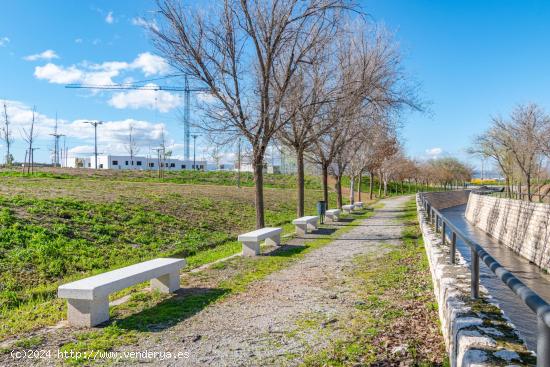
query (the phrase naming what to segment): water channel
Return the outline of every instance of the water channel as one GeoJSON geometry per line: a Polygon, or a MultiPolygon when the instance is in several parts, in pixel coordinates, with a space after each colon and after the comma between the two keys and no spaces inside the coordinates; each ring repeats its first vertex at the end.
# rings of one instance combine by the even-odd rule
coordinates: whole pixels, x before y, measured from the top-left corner
{"type": "MultiPolygon", "coordinates": [[[[481,230],[474,227],[465,219],[466,204],[441,210],[442,214],[465,234],[477,242],[500,263],[545,300],[550,303],[550,275],[541,270],[535,265],[531,263],[491,237],[481,230]]],[[[514,324],[530,350],[536,350],[537,326],[537,319],[535,314],[525,305],[521,299],[517,296],[480,261],[480,282],[489,292],[493,299],[501,308],[509,319],[514,324]]],[[[469,247],[457,237],[457,249],[469,266],[471,254],[469,247]]]]}

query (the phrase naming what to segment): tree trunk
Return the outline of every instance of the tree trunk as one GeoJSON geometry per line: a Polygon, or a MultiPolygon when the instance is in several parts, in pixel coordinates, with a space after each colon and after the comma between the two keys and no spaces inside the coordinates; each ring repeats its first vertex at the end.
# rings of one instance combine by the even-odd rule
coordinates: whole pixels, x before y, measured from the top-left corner
{"type": "Polygon", "coordinates": [[[328,165],[326,164],[322,164],[322,168],[323,194],[323,201],[325,201],[326,209],[330,208],[329,204],[328,185],[328,165]]]}
{"type": "Polygon", "coordinates": [[[354,200],[355,182],[355,178],[351,176],[350,177],[350,204],[354,205],[354,200]]]}
{"type": "Polygon", "coordinates": [[[526,179],[527,193],[528,201],[531,202],[532,200],[531,183],[531,177],[530,175],[526,175],[526,179]]]}
{"type": "Polygon", "coordinates": [[[304,183],[304,151],[301,147],[296,149],[296,155],[297,163],[296,161],[297,169],[297,214],[298,218],[304,216],[304,204],[305,200],[304,183]]]}
{"type": "Polygon", "coordinates": [[[254,158],[254,172],[255,194],[256,222],[256,229],[265,228],[264,206],[263,183],[263,158],[254,158]]]}
{"type": "Polygon", "coordinates": [[[336,176],[336,186],[335,186],[337,193],[337,208],[340,209],[342,208],[343,202],[342,196],[341,181],[342,176],[341,175],[337,175],[339,176],[336,176]]]}
{"type": "Polygon", "coordinates": [[[380,199],[382,196],[382,181],[383,183],[382,177],[382,173],[379,173],[379,178],[378,191],[378,195],[380,199]]]}
{"type": "Polygon", "coordinates": [[[388,192],[387,187],[387,178],[385,177],[383,178],[384,186],[384,197],[386,197],[388,192]]]}
{"type": "Polygon", "coordinates": [[[373,172],[369,172],[370,177],[369,188],[369,197],[371,201],[373,199],[374,181],[374,176],[373,172]]]}
{"type": "Polygon", "coordinates": [[[359,173],[358,184],[358,201],[361,202],[362,200],[361,194],[362,182],[362,173],[363,172],[359,173]]]}

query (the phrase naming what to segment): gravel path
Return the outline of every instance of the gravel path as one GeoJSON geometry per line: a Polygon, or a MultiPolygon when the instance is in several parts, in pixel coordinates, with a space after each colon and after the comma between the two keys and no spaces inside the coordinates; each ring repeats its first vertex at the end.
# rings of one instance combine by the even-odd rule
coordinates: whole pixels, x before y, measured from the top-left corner
{"type": "MultiPolygon", "coordinates": [[[[136,351],[186,353],[188,357],[151,362],[156,365],[177,366],[265,366],[296,365],[301,361],[300,356],[307,350],[320,350],[338,331],[332,330],[328,332],[317,331],[308,333],[299,328],[300,320],[314,319],[319,320],[319,324],[335,322],[339,317],[353,311],[356,300],[352,288],[352,278],[348,275],[354,266],[354,258],[358,255],[384,250],[383,244],[399,244],[402,227],[394,220],[400,215],[408,196],[381,200],[385,207],[376,210],[373,216],[360,222],[351,230],[335,241],[306,255],[303,259],[251,285],[247,290],[212,306],[168,329],[141,340],[138,345],[124,347],[118,351],[136,351]]],[[[121,364],[137,364],[137,360],[129,360],[121,364]]]]}

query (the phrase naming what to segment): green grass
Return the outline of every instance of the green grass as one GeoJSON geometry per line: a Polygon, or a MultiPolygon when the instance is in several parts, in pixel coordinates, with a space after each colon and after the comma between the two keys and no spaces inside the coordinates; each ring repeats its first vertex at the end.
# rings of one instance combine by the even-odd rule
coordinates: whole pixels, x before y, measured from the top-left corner
{"type": "MultiPolygon", "coordinates": [[[[165,256],[186,258],[190,267],[199,266],[241,251],[236,236],[255,227],[254,194],[251,188],[228,188],[223,186],[185,185],[171,183],[118,181],[107,177],[90,179],[84,178],[57,179],[44,172],[44,177],[20,177],[14,172],[0,180],[0,319],[0,340],[16,334],[58,322],[65,314],[65,303],[56,298],[57,285],[152,258],[165,256]]],[[[285,231],[291,231],[291,220],[295,218],[295,191],[288,189],[266,189],[266,225],[271,226],[282,226],[285,231]]],[[[315,203],[322,195],[319,191],[306,190],[306,213],[315,214],[315,203]]],[[[133,288],[116,295],[130,294],[133,288]]]]}
{"type": "MultiPolygon", "coordinates": [[[[103,170],[98,171],[86,169],[65,169],[37,168],[34,174],[28,175],[20,170],[8,169],[0,169],[0,177],[14,177],[68,179],[78,179],[82,178],[103,180],[108,179],[114,179],[122,181],[147,182],[159,182],[183,184],[236,186],[237,182],[237,176],[236,172],[228,171],[193,171],[189,170],[181,171],[164,171],[164,178],[159,179],[157,171],[103,170]]],[[[296,176],[288,174],[266,174],[264,176],[264,187],[269,188],[296,188],[296,176]]],[[[316,176],[305,175],[305,189],[321,190],[321,179],[316,176]]],[[[249,172],[241,172],[241,186],[246,187],[253,187],[254,183],[253,174],[249,172]]]]}
{"type": "Polygon", "coordinates": [[[380,251],[376,254],[363,255],[356,258],[356,268],[352,275],[356,282],[356,293],[360,300],[356,302],[355,310],[351,316],[337,325],[340,337],[333,339],[328,347],[321,351],[311,351],[304,359],[304,366],[398,365],[401,361],[407,361],[408,365],[424,366],[447,365],[447,359],[442,337],[439,332],[437,313],[437,306],[434,300],[429,269],[416,219],[415,202],[410,201],[399,221],[407,225],[403,229],[401,246],[381,246],[386,251],[380,251]],[[406,345],[406,355],[396,356],[391,354],[392,348],[403,344],[406,345]]]}
{"type": "MultiPolygon", "coordinates": [[[[115,318],[114,322],[103,329],[90,332],[78,333],[74,336],[75,340],[62,346],[61,350],[79,352],[83,355],[88,354],[108,351],[118,346],[132,344],[140,337],[150,337],[152,332],[169,327],[193,315],[208,306],[229,296],[246,290],[250,284],[288,266],[312,251],[327,244],[353,227],[347,224],[329,236],[307,242],[304,247],[291,247],[279,249],[269,256],[261,256],[253,258],[234,258],[221,265],[210,268],[214,270],[230,267],[237,271],[229,278],[218,281],[212,288],[181,297],[173,297],[153,292],[148,293],[142,292],[133,295],[130,301],[111,309],[111,316],[115,318]]],[[[354,218],[358,219],[370,216],[373,212],[366,212],[362,214],[354,214],[354,218]]],[[[86,362],[86,358],[69,360],[77,365],[86,362]]],[[[216,278],[215,273],[211,277],[216,278]]]]}

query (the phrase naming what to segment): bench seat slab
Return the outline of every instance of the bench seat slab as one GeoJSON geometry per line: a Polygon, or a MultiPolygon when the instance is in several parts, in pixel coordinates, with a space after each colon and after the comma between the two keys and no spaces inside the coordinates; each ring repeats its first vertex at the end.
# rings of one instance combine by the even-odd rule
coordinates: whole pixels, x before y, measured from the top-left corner
{"type": "Polygon", "coordinates": [[[325,212],[325,218],[326,218],[328,222],[337,222],[339,221],[340,211],[339,209],[330,209],[325,212]]]}
{"type": "Polygon", "coordinates": [[[346,213],[350,214],[354,208],[354,205],[343,205],[342,208],[346,213]]]}
{"type": "Polygon", "coordinates": [[[107,321],[109,317],[109,305],[108,298],[110,294],[139,283],[150,280],[151,288],[164,293],[173,292],[180,288],[180,281],[179,272],[185,265],[185,259],[159,258],[101,274],[63,285],[58,288],[58,298],[67,298],[68,306],[68,320],[71,325],[91,327],[107,321]]]}
{"type": "Polygon", "coordinates": [[[308,230],[316,230],[318,227],[318,217],[316,216],[308,216],[300,218],[294,220],[292,224],[295,224],[296,234],[301,235],[303,235],[307,234],[308,230]]]}
{"type": "Polygon", "coordinates": [[[276,227],[268,227],[260,229],[254,231],[239,235],[237,240],[242,243],[242,255],[246,257],[249,256],[255,256],[260,254],[260,243],[265,240],[265,244],[273,246],[279,246],[281,241],[280,239],[282,230],[282,228],[276,227]]]}

